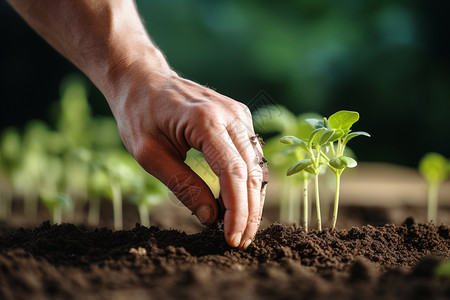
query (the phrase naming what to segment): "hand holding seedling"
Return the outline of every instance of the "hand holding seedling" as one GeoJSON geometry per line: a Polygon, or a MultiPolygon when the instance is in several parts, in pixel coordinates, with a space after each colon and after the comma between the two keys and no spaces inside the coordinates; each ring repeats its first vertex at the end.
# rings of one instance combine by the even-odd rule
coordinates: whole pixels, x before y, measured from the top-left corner
{"type": "Polygon", "coordinates": [[[205,224],[211,225],[218,217],[218,206],[208,186],[184,162],[188,150],[192,147],[202,152],[214,172],[218,175],[221,187],[221,194],[225,209],[224,222],[225,238],[231,246],[246,249],[259,227],[264,199],[263,182],[267,181],[267,169],[263,161],[260,143],[249,140],[255,135],[249,110],[246,106],[200,85],[180,77],[170,68],[163,55],[152,42],[142,24],[133,1],[61,1],[45,0],[41,1],[9,0],[11,4],[34,29],[62,54],[84,72],[104,94],[116,119],[121,137],[126,147],[143,168],[167,185],[181,201],[205,224]]]}

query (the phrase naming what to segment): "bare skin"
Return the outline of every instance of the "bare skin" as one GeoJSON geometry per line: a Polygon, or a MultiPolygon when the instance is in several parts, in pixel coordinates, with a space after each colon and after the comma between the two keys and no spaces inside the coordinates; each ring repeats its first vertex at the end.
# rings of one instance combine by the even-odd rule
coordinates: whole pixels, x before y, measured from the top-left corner
{"type": "Polygon", "coordinates": [[[160,50],[153,44],[142,24],[133,0],[112,1],[106,0],[35,0],[8,0],[14,9],[50,44],[89,77],[105,96],[117,122],[120,135],[126,147],[143,168],[167,185],[184,205],[189,208],[205,226],[212,224],[218,217],[217,203],[206,183],[183,162],[190,147],[202,151],[208,163],[219,178],[222,198],[225,208],[224,225],[225,237],[230,246],[246,249],[250,244],[259,227],[264,203],[265,188],[263,182],[267,182],[267,167],[260,163],[262,159],[262,150],[260,145],[249,140],[254,134],[250,112],[246,106],[214,91],[178,76],[169,66],[160,50]]]}

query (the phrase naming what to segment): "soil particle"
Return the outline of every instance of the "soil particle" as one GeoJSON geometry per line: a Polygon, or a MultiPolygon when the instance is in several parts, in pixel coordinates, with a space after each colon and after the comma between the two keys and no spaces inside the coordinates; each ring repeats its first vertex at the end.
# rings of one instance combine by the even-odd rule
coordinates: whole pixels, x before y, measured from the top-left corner
{"type": "Polygon", "coordinates": [[[450,294],[450,278],[433,278],[433,269],[441,260],[450,258],[449,228],[445,224],[437,227],[432,224],[419,224],[407,219],[402,225],[366,226],[346,230],[305,232],[302,228],[277,224],[272,225],[258,233],[253,244],[244,252],[229,247],[223,237],[223,232],[218,226],[207,228],[199,233],[190,235],[174,230],[161,230],[156,227],[147,228],[139,225],[129,231],[113,231],[106,229],[91,230],[69,224],[51,226],[47,221],[33,229],[20,229],[0,234],[0,299],[182,299],[331,299],[446,299],[450,294]]]}

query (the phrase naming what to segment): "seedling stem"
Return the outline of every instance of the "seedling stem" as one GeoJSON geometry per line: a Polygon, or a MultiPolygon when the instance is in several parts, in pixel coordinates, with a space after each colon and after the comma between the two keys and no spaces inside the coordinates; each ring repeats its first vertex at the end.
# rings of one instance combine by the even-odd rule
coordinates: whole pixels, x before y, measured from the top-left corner
{"type": "Polygon", "coordinates": [[[142,202],[137,205],[138,206],[138,210],[141,222],[141,225],[148,227],[150,227],[149,208],[145,203],[142,202]]]}
{"type": "Polygon", "coordinates": [[[114,226],[115,230],[120,230],[123,228],[122,217],[122,195],[121,188],[119,184],[115,179],[111,179],[111,186],[112,198],[113,206],[114,222],[114,226]]]}
{"type": "Polygon", "coordinates": [[[303,208],[303,214],[304,228],[306,232],[308,232],[309,216],[309,212],[308,193],[308,186],[309,180],[305,175],[303,178],[303,203],[304,201],[303,208]]]}
{"type": "Polygon", "coordinates": [[[441,184],[433,183],[429,183],[428,186],[428,192],[427,213],[427,219],[430,223],[432,221],[437,222],[438,199],[439,185],[441,184]]]}

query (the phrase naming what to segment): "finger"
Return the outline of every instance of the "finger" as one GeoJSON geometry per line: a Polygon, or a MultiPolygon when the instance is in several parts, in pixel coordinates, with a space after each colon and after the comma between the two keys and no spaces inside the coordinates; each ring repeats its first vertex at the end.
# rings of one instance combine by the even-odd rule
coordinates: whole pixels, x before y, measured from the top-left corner
{"type": "Polygon", "coordinates": [[[207,136],[199,150],[203,152],[205,159],[219,178],[222,199],[225,208],[224,223],[225,238],[232,247],[238,247],[241,243],[242,238],[247,224],[248,217],[247,176],[248,178],[247,166],[231,139],[225,127],[220,127],[213,130],[214,134],[210,133],[205,133],[207,136]]]}
{"type": "Polygon", "coordinates": [[[261,189],[263,177],[262,166],[259,164],[258,157],[255,152],[255,146],[249,138],[254,135],[252,126],[249,118],[244,118],[237,121],[233,122],[232,127],[228,129],[231,138],[247,166],[247,174],[248,216],[246,227],[239,247],[244,250],[250,245],[259,227],[261,219],[263,200],[261,196],[261,189]]]}
{"type": "Polygon", "coordinates": [[[153,150],[154,155],[147,155],[148,158],[141,159],[139,162],[146,170],[157,178],[167,186],[183,204],[194,213],[203,225],[211,225],[217,219],[218,211],[216,201],[210,189],[204,181],[187,165],[178,157],[167,151],[159,151],[153,150]]]}

